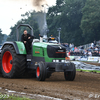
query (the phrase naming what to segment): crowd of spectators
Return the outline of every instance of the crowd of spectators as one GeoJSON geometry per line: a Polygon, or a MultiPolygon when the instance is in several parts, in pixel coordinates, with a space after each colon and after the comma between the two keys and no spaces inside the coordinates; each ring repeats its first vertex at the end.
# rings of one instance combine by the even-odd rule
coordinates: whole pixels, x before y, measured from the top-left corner
{"type": "Polygon", "coordinates": [[[66,51],[68,56],[86,56],[84,57],[91,56],[100,56],[100,40],[97,42],[95,41],[89,44],[90,45],[86,48],[83,47],[85,46],[81,46],[77,47],[73,45],[75,44],[71,43],[69,44],[67,43],[62,43],[62,45],[66,47],[66,51]]]}

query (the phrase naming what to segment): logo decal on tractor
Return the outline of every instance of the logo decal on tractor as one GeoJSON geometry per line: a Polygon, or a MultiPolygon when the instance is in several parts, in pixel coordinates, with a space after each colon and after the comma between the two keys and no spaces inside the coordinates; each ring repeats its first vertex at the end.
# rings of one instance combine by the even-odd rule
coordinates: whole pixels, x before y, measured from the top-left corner
{"type": "Polygon", "coordinates": [[[59,46],[60,49],[63,49],[61,48],[63,47],[59,46]]]}
{"type": "Polygon", "coordinates": [[[25,51],[22,49],[21,47],[21,51],[25,51]]]}
{"type": "Polygon", "coordinates": [[[41,53],[39,51],[35,51],[36,55],[37,54],[41,53]]]}

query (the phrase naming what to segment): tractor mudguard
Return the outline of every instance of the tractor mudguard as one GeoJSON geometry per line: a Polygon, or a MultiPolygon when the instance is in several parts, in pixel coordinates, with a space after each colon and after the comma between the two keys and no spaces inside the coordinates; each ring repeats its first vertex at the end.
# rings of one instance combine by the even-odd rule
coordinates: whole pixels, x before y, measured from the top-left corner
{"type": "Polygon", "coordinates": [[[1,50],[2,50],[5,45],[12,45],[14,48],[16,52],[16,54],[26,54],[26,49],[23,43],[24,42],[15,41],[17,42],[5,42],[2,47],[1,50]]]}

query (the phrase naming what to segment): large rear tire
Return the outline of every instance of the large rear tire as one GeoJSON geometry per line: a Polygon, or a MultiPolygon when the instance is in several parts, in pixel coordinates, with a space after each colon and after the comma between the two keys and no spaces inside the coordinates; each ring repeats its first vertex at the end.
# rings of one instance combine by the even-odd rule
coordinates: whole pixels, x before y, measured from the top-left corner
{"type": "Polygon", "coordinates": [[[73,81],[74,80],[76,75],[76,71],[75,64],[74,63],[70,63],[70,67],[74,68],[73,69],[73,71],[66,71],[64,72],[64,76],[66,81],[73,81]]]}
{"type": "Polygon", "coordinates": [[[36,76],[39,82],[40,81],[45,81],[46,77],[46,68],[43,62],[40,62],[37,67],[36,70],[36,76]]]}
{"type": "Polygon", "coordinates": [[[1,73],[1,52],[0,54],[0,75],[1,73]]]}
{"type": "Polygon", "coordinates": [[[3,77],[8,78],[13,78],[22,77],[25,71],[26,67],[26,56],[24,55],[17,55],[13,46],[11,45],[8,45],[4,46],[4,47],[1,53],[1,61],[0,62],[1,66],[0,64],[1,68],[1,72],[3,76],[3,77]]]}

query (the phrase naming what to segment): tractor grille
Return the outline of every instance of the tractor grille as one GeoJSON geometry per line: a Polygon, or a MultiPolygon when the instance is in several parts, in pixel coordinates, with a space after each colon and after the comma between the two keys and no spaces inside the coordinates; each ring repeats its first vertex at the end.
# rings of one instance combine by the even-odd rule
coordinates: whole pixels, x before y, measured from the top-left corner
{"type": "Polygon", "coordinates": [[[65,58],[66,56],[66,48],[64,46],[58,45],[48,45],[47,47],[47,51],[48,57],[53,58],[65,58]]]}

